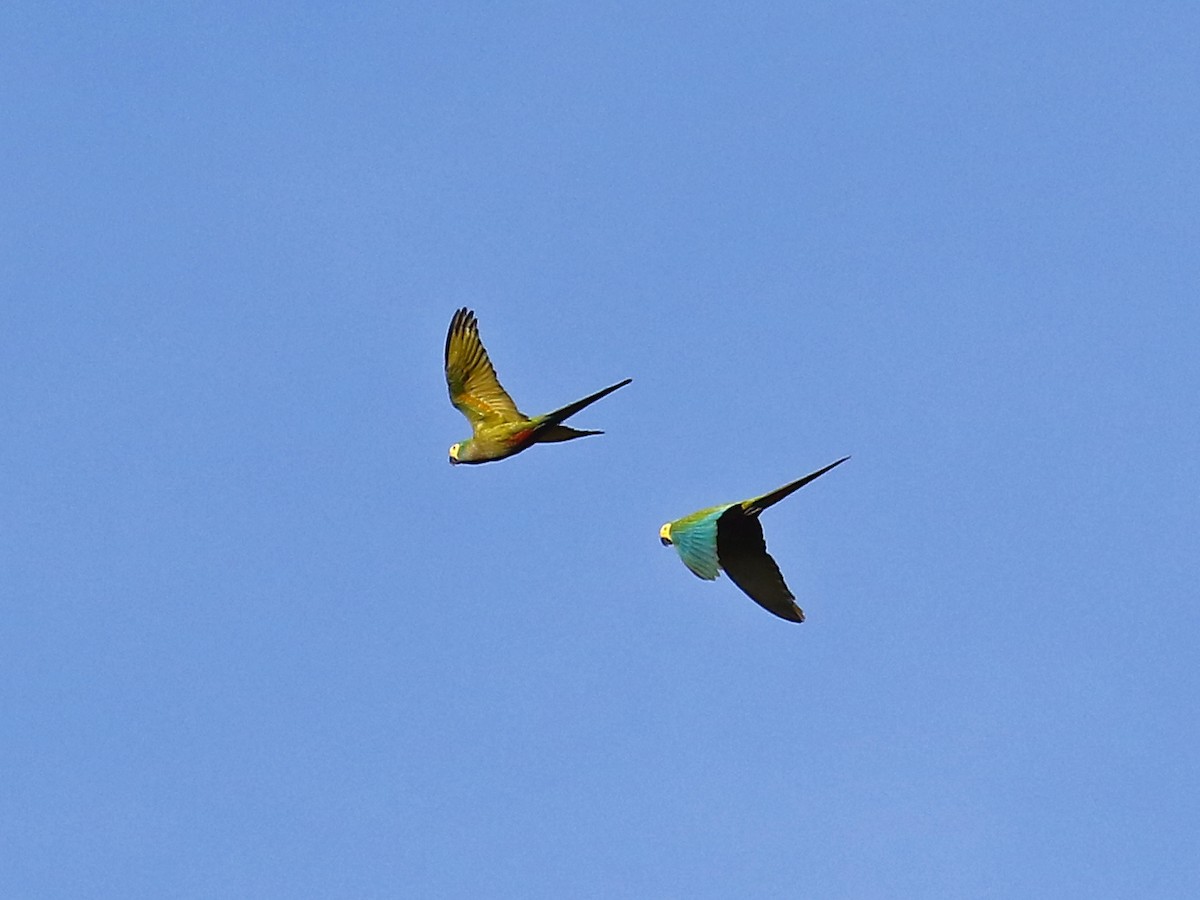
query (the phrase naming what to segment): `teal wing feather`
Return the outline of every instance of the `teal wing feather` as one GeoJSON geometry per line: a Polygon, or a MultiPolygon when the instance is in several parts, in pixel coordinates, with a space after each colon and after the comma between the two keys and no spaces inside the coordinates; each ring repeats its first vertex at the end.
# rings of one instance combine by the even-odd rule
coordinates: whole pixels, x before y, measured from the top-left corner
{"type": "Polygon", "coordinates": [[[717,524],[721,515],[729,505],[702,511],[683,518],[671,524],[670,538],[685,565],[697,576],[706,580],[715,580],[718,576],[720,567],[717,549],[717,524]]]}

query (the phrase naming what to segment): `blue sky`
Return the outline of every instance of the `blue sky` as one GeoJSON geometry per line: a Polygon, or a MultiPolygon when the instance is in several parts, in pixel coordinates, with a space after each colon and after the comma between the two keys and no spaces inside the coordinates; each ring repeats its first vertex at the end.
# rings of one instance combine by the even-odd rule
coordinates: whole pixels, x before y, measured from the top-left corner
{"type": "Polygon", "coordinates": [[[3,10],[2,231],[0,645],[0,893],[14,897],[1190,897],[1200,894],[1200,765],[1197,760],[1200,312],[1199,13],[1182,4],[577,4],[416,5],[210,4],[125,7],[12,3],[3,10]],[[457,306],[473,307],[500,377],[526,412],[546,411],[627,376],[635,382],[572,420],[607,434],[480,467],[449,467],[445,449],[469,430],[448,401],[440,363],[445,330],[457,306]],[[657,541],[659,524],[699,508],[762,493],[849,453],[852,460],[763,515],[768,544],[809,618],[799,627],[770,617],[723,579],[702,583],[657,541]]]}

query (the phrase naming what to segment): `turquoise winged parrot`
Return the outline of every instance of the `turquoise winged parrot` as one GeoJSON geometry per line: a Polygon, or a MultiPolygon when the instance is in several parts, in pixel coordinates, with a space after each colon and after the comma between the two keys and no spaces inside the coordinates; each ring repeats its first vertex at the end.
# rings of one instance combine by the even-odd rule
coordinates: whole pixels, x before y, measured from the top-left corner
{"type": "Polygon", "coordinates": [[[716,580],[721,569],[748,596],[768,611],[781,618],[798,623],[804,621],[804,614],[786,584],[776,563],[767,551],[759,516],[763,511],[847,460],[848,456],[765,495],[740,502],[707,508],[663,525],[660,530],[660,540],[664,546],[674,545],[685,565],[697,576],[706,580],[716,580]]]}
{"type": "Polygon", "coordinates": [[[567,418],[632,381],[626,379],[545,415],[529,417],[520,412],[512,399],[501,385],[479,335],[478,324],[473,312],[464,307],[455,312],[448,331],[445,347],[445,373],[451,401],[470,423],[473,431],[472,437],[449,447],[449,462],[478,464],[510,457],[537,443],[560,442],[602,433],[596,430],[580,430],[561,424],[567,418]]]}

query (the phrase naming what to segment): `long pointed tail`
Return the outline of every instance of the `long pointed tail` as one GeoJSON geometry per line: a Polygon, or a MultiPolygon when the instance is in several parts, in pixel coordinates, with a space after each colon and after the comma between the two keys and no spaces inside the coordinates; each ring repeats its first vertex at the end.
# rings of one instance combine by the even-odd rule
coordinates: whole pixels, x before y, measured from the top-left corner
{"type": "Polygon", "coordinates": [[[603,433],[599,430],[580,430],[561,424],[550,426],[537,431],[536,440],[541,443],[560,442],[603,433]]]}
{"type": "Polygon", "coordinates": [[[773,505],[850,458],[848,455],[818,470],[767,494],[741,504],[749,515],[756,515],[773,505]]]}
{"type": "Polygon", "coordinates": [[[539,417],[538,428],[539,432],[555,426],[584,408],[622,387],[632,382],[632,378],[621,381],[586,397],[543,416],[539,417]]]}

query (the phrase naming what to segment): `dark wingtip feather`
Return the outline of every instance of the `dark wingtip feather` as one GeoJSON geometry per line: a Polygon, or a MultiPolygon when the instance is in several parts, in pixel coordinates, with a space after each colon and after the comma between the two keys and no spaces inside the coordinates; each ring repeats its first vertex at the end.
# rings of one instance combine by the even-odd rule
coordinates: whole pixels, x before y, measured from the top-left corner
{"type": "Polygon", "coordinates": [[[802,623],[805,621],[804,611],[793,603],[793,608],[789,611],[791,615],[785,615],[781,613],[776,613],[779,617],[791,622],[802,623]]]}
{"type": "Polygon", "coordinates": [[[465,306],[455,310],[447,333],[444,350],[444,366],[448,367],[451,343],[455,335],[478,328],[474,312],[465,306]]]}

